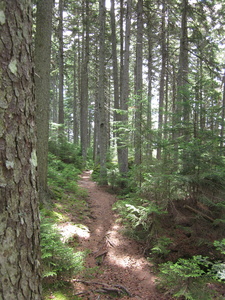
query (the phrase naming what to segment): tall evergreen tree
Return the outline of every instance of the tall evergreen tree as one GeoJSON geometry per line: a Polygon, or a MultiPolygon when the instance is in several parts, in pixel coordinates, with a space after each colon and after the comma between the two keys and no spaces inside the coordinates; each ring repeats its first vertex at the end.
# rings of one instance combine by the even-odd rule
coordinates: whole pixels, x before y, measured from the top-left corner
{"type": "MultiPolygon", "coordinates": [[[[143,84],[143,30],[143,0],[138,0],[137,5],[137,21],[136,54],[136,73],[135,98],[136,96],[135,105],[136,110],[135,113],[135,137],[134,135],[135,141],[134,139],[135,147],[135,165],[138,166],[142,163],[142,150],[143,152],[142,145],[142,104],[143,84]]],[[[140,182],[141,178],[139,178],[140,182]]]]}
{"type": "Polygon", "coordinates": [[[46,197],[47,191],[47,185],[48,149],[49,127],[49,113],[50,91],[50,68],[51,46],[52,18],[53,0],[38,0],[37,3],[36,28],[35,41],[35,94],[37,104],[36,120],[37,126],[37,156],[38,162],[39,184],[39,191],[40,201],[44,201],[46,197]]]}
{"type": "Polygon", "coordinates": [[[62,137],[64,129],[63,130],[64,120],[64,57],[63,38],[63,14],[64,4],[64,0],[59,0],[59,19],[58,30],[59,50],[58,55],[59,75],[59,99],[58,118],[58,124],[60,124],[61,125],[60,130],[60,137],[62,137]]]}
{"type": "Polygon", "coordinates": [[[0,28],[1,41],[0,46],[0,72],[1,76],[0,85],[1,94],[0,107],[1,120],[0,131],[0,214],[0,284],[0,299],[7,300],[12,299],[19,300],[41,300],[41,289],[40,254],[38,197],[37,188],[37,168],[36,145],[35,109],[34,90],[34,74],[32,56],[32,10],[31,1],[27,0],[21,1],[11,1],[1,0],[0,5],[1,9],[0,28]]]}
{"type": "Polygon", "coordinates": [[[107,151],[107,133],[106,110],[105,87],[105,15],[106,11],[105,6],[105,0],[99,0],[99,73],[98,96],[98,104],[99,128],[99,147],[100,169],[100,181],[103,185],[107,183],[107,171],[106,167],[107,151]]]}

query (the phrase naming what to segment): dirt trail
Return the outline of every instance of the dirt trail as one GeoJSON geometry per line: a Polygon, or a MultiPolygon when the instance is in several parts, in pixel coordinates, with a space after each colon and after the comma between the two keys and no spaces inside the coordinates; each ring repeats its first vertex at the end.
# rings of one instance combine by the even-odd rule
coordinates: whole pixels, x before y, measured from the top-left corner
{"type": "Polygon", "coordinates": [[[84,299],[88,299],[92,300],[97,299],[139,299],[150,300],[170,299],[167,297],[165,298],[161,295],[157,294],[154,282],[155,278],[151,270],[150,263],[142,256],[140,247],[136,242],[125,237],[120,232],[123,226],[116,221],[116,216],[112,209],[112,205],[116,200],[115,196],[108,193],[104,188],[100,187],[90,179],[90,171],[85,171],[78,182],[79,186],[87,190],[89,195],[88,200],[88,205],[91,213],[85,224],[89,227],[89,236],[85,238],[80,238],[79,241],[83,249],[91,249],[87,259],[87,267],[94,267],[99,266],[100,272],[97,272],[94,279],[86,280],[85,278],[83,282],[76,282],[76,288],[81,292],[80,296],[84,299]],[[111,296],[109,291],[113,291],[114,288],[116,292],[127,291],[126,296],[116,298],[111,296]],[[96,290],[101,291],[106,293],[96,293],[96,290]]]}

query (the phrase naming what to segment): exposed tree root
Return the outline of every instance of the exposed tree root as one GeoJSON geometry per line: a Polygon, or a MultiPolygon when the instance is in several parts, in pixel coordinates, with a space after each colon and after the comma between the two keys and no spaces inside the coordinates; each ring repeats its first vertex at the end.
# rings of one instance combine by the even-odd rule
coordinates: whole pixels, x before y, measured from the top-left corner
{"type": "MultiPolygon", "coordinates": [[[[87,281],[83,280],[75,279],[74,282],[79,282],[88,285],[99,285],[100,287],[100,288],[93,290],[89,291],[91,292],[100,293],[116,293],[120,296],[125,293],[126,294],[130,297],[131,297],[131,293],[129,292],[127,288],[122,285],[117,284],[115,285],[109,285],[104,283],[98,282],[87,281]]],[[[83,292],[81,293],[78,294],[81,295],[86,293],[88,292],[83,292]]],[[[77,293],[76,295],[78,295],[77,293]]]]}

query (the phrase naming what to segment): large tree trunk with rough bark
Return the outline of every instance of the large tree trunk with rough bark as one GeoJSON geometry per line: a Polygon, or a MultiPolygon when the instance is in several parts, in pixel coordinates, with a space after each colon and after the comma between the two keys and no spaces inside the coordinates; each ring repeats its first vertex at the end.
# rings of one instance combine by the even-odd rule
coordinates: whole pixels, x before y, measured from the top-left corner
{"type": "Polygon", "coordinates": [[[36,148],[35,111],[33,78],[34,74],[31,56],[31,44],[32,40],[31,29],[32,19],[31,15],[32,9],[30,0],[10,0],[0,1],[0,34],[1,38],[0,47],[0,141],[0,261],[0,300],[41,300],[41,292],[39,222],[37,184],[37,165],[36,148]]]}

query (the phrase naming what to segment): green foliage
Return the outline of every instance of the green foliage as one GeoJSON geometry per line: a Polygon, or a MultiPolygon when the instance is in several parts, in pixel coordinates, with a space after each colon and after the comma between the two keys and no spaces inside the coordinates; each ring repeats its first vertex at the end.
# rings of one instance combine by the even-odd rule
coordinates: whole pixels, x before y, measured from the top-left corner
{"type": "Polygon", "coordinates": [[[96,181],[98,180],[100,172],[100,164],[95,164],[93,168],[92,175],[92,179],[96,181]]]}
{"type": "Polygon", "coordinates": [[[50,140],[49,143],[49,152],[56,156],[57,158],[65,163],[69,164],[73,164],[77,169],[81,170],[82,168],[82,161],[81,150],[73,144],[65,141],[61,142],[60,141],[50,140]]]}
{"type": "Polygon", "coordinates": [[[219,261],[214,263],[212,267],[212,271],[213,277],[217,280],[221,281],[222,279],[224,282],[225,278],[225,265],[224,261],[225,249],[225,239],[220,240],[222,241],[214,241],[214,243],[213,243],[217,250],[220,251],[223,256],[223,260],[219,261]]]}
{"type": "Polygon", "coordinates": [[[72,284],[68,282],[63,282],[63,285],[60,286],[55,284],[56,283],[50,284],[49,283],[46,287],[44,283],[43,286],[43,299],[46,300],[52,299],[57,300],[77,300],[82,299],[79,297],[74,295],[74,288],[72,284]]]}
{"type": "Polygon", "coordinates": [[[187,198],[194,199],[209,205],[214,206],[223,201],[225,194],[225,168],[224,159],[219,150],[217,137],[211,135],[207,132],[202,132],[198,139],[193,137],[188,140],[185,140],[184,136],[178,137],[179,147],[175,152],[174,144],[165,141],[163,145],[163,152],[161,160],[152,160],[151,165],[143,164],[142,170],[143,174],[143,183],[141,187],[142,191],[147,198],[156,201],[162,207],[166,207],[168,203],[172,200],[182,199],[187,198]]]}
{"type": "Polygon", "coordinates": [[[225,255],[225,239],[224,239],[220,241],[214,241],[214,245],[216,248],[218,250],[223,254],[225,255]]]}
{"type": "Polygon", "coordinates": [[[207,285],[208,282],[212,281],[207,270],[211,268],[212,264],[207,257],[203,257],[199,255],[189,259],[184,259],[180,258],[176,263],[168,262],[160,265],[159,282],[159,287],[166,288],[167,292],[172,294],[174,297],[178,297],[183,296],[189,300],[203,300],[220,299],[218,298],[213,298],[214,294],[213,292],[207,285]]]}
{"type": "Polygon", "coordinates": [[[78,169],[73,165],[64,163],[53,154],[49,152],[48,157],[49,161],[48,166],[48,180],[49,186],[53,186],[62,187],[66,190],[74,192],[76,192],[78,188],[76,182],[80,173],[80,170],[78,169]]]}
{"type": "Polygon", "coordinates": [[[153,202],[148,202],[144,199],[133,197],[135,198],[129,198],[117,201],[114,205],[113,209],[117,210],[122,217],[127,228],[133,232],[132,235],[137,239],[141,239],[145,238],[150,234],[155,221],[155,215],[165,213],[159,209],[153,202]]]}
{"type": "Polygon", "coordinates": [[[64,278],[73,274],[76,274],[84,268],[83,264],[84,260],[84,252],[74,252],[74,250],[62,242],[60,234],[55,224],[50,218],[42,217],[41,222],[41,242],[42,260],[44,268],[43,277],[56,276],[60,276],[64,278]]]}
{"type": "Polygon", "coordinates": [[[155,244],[153,248],[151,248],[151,253],[155,254],[161,257],[165,257],[170,253],[170,249],[169,251],[168,247],[172,242],[172,240],[170,238],[163,236],[159,238],[155,244]]]}

